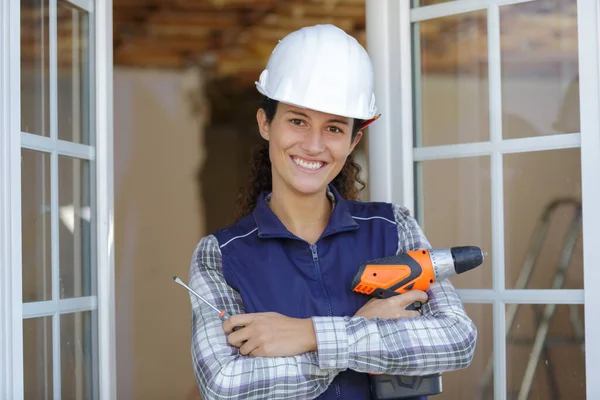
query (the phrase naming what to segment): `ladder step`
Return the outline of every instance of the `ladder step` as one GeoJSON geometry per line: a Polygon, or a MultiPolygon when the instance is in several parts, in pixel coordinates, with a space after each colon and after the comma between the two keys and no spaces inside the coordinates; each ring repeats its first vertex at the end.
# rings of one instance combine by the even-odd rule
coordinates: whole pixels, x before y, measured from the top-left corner
{"type": "MultiPolygon", "coordinates": [[[[546,339],[545,343],[547,347],[551,347],[570,344],[573,345],[578,345],[583,344],[584,340],[575,339],[571,338],[556,338],[552,339],[546,339]]],[[[534,343],[534,339],[520,338],[516,338],[512,339],[507,339],[507,344],[511,344],[519,346],[527,345],[531,345],[534,343]]]]}

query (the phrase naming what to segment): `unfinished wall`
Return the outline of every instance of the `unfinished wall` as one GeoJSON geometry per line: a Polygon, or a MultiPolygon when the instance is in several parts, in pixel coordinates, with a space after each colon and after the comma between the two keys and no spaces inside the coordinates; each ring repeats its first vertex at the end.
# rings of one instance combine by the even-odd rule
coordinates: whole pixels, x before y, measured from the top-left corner
{"type": "Polygon", "coordinates": [[[170,279],[175,274],[187,282],[191,257],[195,247],[204,232],[203,206],[198,194],[196,175],[204,157],[201,145],[204,130],[192,106],[190,92],[198,84],[193,74],[117,69],[114,74],[115,164],[115,218],[117,371],[118,397],[125,399],[184,399],[195,386],[190,351],[190,303],[188,293],[170,279]]]}

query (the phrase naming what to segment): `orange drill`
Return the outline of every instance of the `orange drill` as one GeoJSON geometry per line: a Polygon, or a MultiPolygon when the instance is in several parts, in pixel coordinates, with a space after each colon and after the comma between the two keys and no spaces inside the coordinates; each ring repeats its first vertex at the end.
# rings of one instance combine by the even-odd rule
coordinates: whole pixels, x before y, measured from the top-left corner
{"type": "MultiPolygon", "coordinates": [[[[362,263],[352,282],[352,291],[380,298],[386,298],[415,290],[426,291],[433,283],[473,269],[482,264],[485,255],[478,246],[462,246],[457,247],[438,249],[425,249],[410,251],[398,255],[372,260],[362,263]]],[[[403,399],[420,396],[428,396],[441,393],[442,389],[441,374],[437,374],[423,377],[378,375],[370,375],[371,389],[374,399],[383,400],[403,399]]],[[[421,305],[417,302],[406,309],[419,309],[421,305]]]]}

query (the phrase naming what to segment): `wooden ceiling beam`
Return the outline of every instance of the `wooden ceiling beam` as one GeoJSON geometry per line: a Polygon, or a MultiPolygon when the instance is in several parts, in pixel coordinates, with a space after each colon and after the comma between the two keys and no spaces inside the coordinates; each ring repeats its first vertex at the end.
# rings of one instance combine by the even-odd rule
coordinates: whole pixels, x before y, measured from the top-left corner
{"type": "MultiPolygon", "coordinates": [[[[115,34],[119,39],[122,42],[138,37],[162,37],[165,39],[177,40],[189,38],[195,40],[210,39],[214,32],[211,27],[204,25],[193,26],[169,25],[122,24],[118,29],[119,29],[115,34]]],[[[126,44],[120,42],[120,46],[126,44]]]]}
{"type": "Polygon", "coordinates": [[[131,7],[130,6],[119,8],[115,7],[113,11],[113,21],[114,27],[118,28],[122,23],[128,23],[144,21],[154,12],[153,10],[141,7],[131,7]]]}
{"type": "Polygon", "coordinates": [[[194,13],[178,11],[164,11],[155,14],[149,17],[147,23],[151,25],[173,25],[185,27],[205,27],[211,29],[228,29],[235,28],[240,26],[241,18],[238,13],[227,13],[217,12],[213,10],[209,13],[206,12],[194,13]]]}
{"type": "Polygon", "coordinates": [[[130,49],[154,47],[158,49],[165,48],[170,50],[179,54],[200,54],[211,50],[211,44],[209,40],[193,37],[182,37],[175,40],[163,37],[151,36],[145,37],[134,37],[128,38],[120,49],[126,52],[130,49]]]}
{"type": "Polygon", "coordinates": [[[166,49],[159,49],[153,46],[147,46],[146,48],[138,47],[134,50],[126,51],[122,50],[115,52],[113,57],[116,65],[127,66],[161,68],[183,68],[186,64],[186,59],[179,53],[166,49]]]}
{"type": "MultiPolygon", "coordinates": [[[[320,5],[325,8],[331,8],[335,7],[340,4],[361,5],[365,5],[365,0],[293,0],[295,1],[304,2],[310,4],[320,5]]],[[[444,0],[447,1],[449,0],[444,0]]]]}
{"type": "MultiPolygon", "coordinates": [[[[124,7],[143,8],[156,8],[161,6],[170,2],[170,0],[113,0],[113,9],[120,9],[124,7]]],[[[198,2],[203,4],[204,0],[200,0],[198,2]]]]}
{"type": "MultiPolygon", "coordinates": [[[[164,8],[176,10],[180,10],[180,9],[192,11],[219,11],[223,13],[242,11],[245,10],[258,9],[262,10],[274,8],[279,0],[155,0],[155,3],[164,8]]],[[[124,0],[127,1],[136,1],[134,0],[124,0]]]]}
{"type": "Polygon", "coordinates": [[[266,28],[274,28],[291,32],[306,26],[321,24],[334,24],[340,28],[348,32],[354,30],[354,21],[349,18],[340,18],[328,16],[320,17],[312,16],[296,17],[277,14],[272,14],[264,19],[263,23],[259,29],[266,28]]]}
{"type": "Polygon", "coordinates": [[[358,3],[352,3],[348,4],[344,2],[340,2],[336,4],[329,10],[325,9],[325,6],[320,3],[308,2],[304,1],[293,1],[289,3],[283,3],[283,5],[278,8],[278,11],[286,15],[295,16],[300,18],[304,16],[309,17],[322,17],[351,18],[355,20],[355,22],[361,22],[364,24],[366,8],[364,2],[358,3]]]}
{"type": "MultiPolygon", "coordinates": [[[[278,4],[278,0],[201,0],[204,2],[211,3],[214,7],[223,9],[225,11],[233,7],[238,7],[251,8],[257,6],[263,6],[274,7],[278,4]]],[[[178,0],[178,1],[187,3],[196,2],[199,0],[178,0]]]]}

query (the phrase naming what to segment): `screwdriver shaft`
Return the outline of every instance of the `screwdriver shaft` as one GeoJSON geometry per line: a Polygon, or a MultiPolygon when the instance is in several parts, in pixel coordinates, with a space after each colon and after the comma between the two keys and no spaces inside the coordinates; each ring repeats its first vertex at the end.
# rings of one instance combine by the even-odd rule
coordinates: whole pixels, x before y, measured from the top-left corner
{"type": "Polygon", "coordinates": [[[221,314],[222,310],[217,309],[217,308],[196,292],[180,280],[178,277],[174,276],[173,279],[179,284],[186,288],[189,292],[193,294],[202,301],[213,309],[218,313],[221,314]]]}

